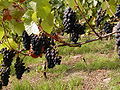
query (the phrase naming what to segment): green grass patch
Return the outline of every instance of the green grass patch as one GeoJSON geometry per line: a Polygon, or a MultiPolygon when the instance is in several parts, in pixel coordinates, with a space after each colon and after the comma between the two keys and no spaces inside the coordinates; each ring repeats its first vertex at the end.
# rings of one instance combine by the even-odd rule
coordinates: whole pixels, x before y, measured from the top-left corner
{"type": "Polygon", "coordinates": [[[110,50],[114,50],[115,45],[115,41],[114,40],[106,41],[108,40],[103,41],[105,40],[101,41],[100,40],[98,41],[93,42],[80,46],[82,47],[67,47],[69,46],[61,47],[59,49],[59,53],[62,55],[73,55],[80,54],[93,53],[97,53],[97,52],[101,53],[105,53],[106,54],[110,52],[110,50]]]}
{"type": "Polygon", "coordinates": [[[70,69],[70,67],[66,65],[62,64],[61,65],[57,65],[52,69],[48,69],[48,72],[53,73],[59,73],[57,74],[63,73],[70,69]]]}
{"type": "Polygon", "coordinates": [[[74,68],[82,70],[92,70],[105,69],[112,70],[119,69],[120,67],[120,62],[117,57],[116,53],[113,53],[113,56],[109,57],[107,55],[103,55],[103,56],[97,53],[95,54],[90,53],[85,55],[86,60],[86,64],[84,61],[79,61],[81,62],[76,63],[74,68]]]}
{"type": "Polygon", "coordinates": [[[60,79],[56,79],[58,78],[50,80],[45,80],[45,79],[40,81],[40,82],[35,83],[33,84],[34,83],[29,83],[29,81],[25,81],[19,82],[21,81],[15,80],[12,84],[12,89],[10,90],[81,90],[82,83],[82,79],[79,77],[72,77],[67,80],[66,78],[66,80],[62,80],[62,78],[60,79]]]}
{"type": "Polygon", "coordinates": [[[110,87],[109,86],[110,89],[111,90],[120,90],[120,75],[119,71],[120,73],[120,69],[118,70],[115,71],[115,70],[111,72],[110,76],[111,78],[111,82],[110,80],[109,85],[110,87]]]}
{"type": "Polygon", "coordinates": [[[11,90],[34,90],[30,83],[29,82],[25,80],[21,82],[21,81],[16,80],[16,82],[15,80],[12,84],[14,85],[12,85],[11,90]]]}

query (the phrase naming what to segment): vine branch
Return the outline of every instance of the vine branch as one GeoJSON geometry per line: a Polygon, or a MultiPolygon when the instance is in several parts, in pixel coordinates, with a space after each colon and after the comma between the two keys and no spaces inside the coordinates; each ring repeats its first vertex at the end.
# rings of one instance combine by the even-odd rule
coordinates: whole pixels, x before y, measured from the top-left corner
{"type": "Polygon", "coordinates": [[[81,47],[81,45],[95,41],[100,40],[103,38],[107,37],[113,34],[117,33],[119,33],[115,31],[111,33],[104,35],[95,39],[85,41],[85,42],[72,43],[68,43],[62,40],[61,39],[58,35],[54,36],[50,34],[43,30],[42,26],[40,24],[38,27],[40,31],[44,32],[47,36],[52,38],[53,39],[54,39],[60,43],[63,43],[60,45],[55,46],[58,47],[64,46],[75,47],[81,47]]]}
{"type": "Polygon", "coordinates": [[[75,47],[79,47],[84,44],[89,43],[94,41],[101,40],[102,37],[103,39],[104,38],[116,33],[119,33],[117,32],[114,32],[101,36],[101,38],[100,39],[99,37],[95,39],[84,41],[86,42],[80,42],[76,44],[70,43],[64,43],[60,45],[57,46],[59,47],[64,46],[75,47]]]}
{"type": "Polygon", "coordinates": [[[88,24],[91,29],[96,35],[96,37],[97,35],[100,39],[101,37],[94,29],[90,24],[86,18],[83,14],[83,13],[76,0],[74,0],[75,3],[77,8],[79,9],[80,13],[85,20],[87,24],[88,24]]]}

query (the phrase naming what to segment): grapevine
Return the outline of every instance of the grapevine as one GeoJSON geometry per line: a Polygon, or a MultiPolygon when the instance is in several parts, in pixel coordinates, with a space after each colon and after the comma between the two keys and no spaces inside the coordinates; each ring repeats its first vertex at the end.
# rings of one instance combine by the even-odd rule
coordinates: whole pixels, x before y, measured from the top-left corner
{"type": "MultiPolygon", "coordinates": [[[[23,75],[27,70],[27,69],[24,62],[24,57],[22,60],[21,56],[25,57],[40,58],[45,57],[46,60],[44,69],[48,69],[53,68],[57,65],[60,65],[62,61],[62,56],[59,55],[59,53],[58,48],[61,47],[65,46],[74,47],[82,47],[84,44],[99,40],[102,40],[102,38],[105,38],[114,34],[115,34],[116,43],[118,55],[120,59],[120,5],[116,3],[116,12],[113,13],[113,12],[110,7],[109,10],[103,8],[102,6],[102,2],[98,3],[97,8],[93,11],[96,12],[92,15],[86,15],[89,11],[82,6],[81,2],[76,1],[78,0],[73,0],[74,2],[74,6],[71,6],[64,1],[62,0],[45,0],[46,4],[42,4],[45,2],[40,1],[32,0],[34,1],[28,0],[11,0],[13,1],[8,1],[8,5],[4,6],[5,5],[1,6],[0,11],[0,28],[1,32],[0,33],[3,32],[0,37],[0,45],[4,46],[5,47],[1,48],[0,53],[4,57],[2,57],[0,73],[1,77],[0,84],[0,88],[2,88],[2,86],[7,86],[9,82],[11,67],[15,59],[15,61],[14,65],[16,77],[17,79],[21,79],[23,75]],[[82,41],[82,36],[86,36],[88,31],[98,37],[93,39],[85,41],[82,41]],[[101,31],[105,32],[104,36],[100,34],[99,33],[98,29],[102,29],[101,31]],[[113,14],[109,15],[108,11],[109,11],[113,14]],[[62,37],[69,37],[66,39],[60,37],[62,37]],[[49,10],[45,11],[45,9],[46,8],[49,10]],[[56,31],[52,30],[56,28],[56,31]],[[38,5],[41,4],[41,6],[38,5]],[[15,45],[12,44],[14,43],[15,45]]],[[[44,73],[45,78],[47,78],[45,70],[44,73]]],[[[5,3],[2,1],[0,1],[0,5],[1,4],[5,3]]],[[[104,2],[108,3],[106,0],[104,2]]]]}

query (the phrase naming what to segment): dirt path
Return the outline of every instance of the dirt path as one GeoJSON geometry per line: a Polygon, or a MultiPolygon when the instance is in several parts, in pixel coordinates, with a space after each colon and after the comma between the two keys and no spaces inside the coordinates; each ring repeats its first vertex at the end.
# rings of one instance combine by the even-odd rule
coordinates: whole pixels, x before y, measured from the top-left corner
{"type": "Polygon", "coordinates": [[[100,88],[100,90],[108,90],[108,86],[109,88],[108,83],[109,83],[111,79],[108,75],[110,72],[111,71],[103,70],[95,70],[97,71],[92,71],[94,72],[88,73],[84,78],[83,76],[84,80],[83,82],[84,82],[82,89],[85,90],[97,90],[95,89],[100,88]]]}
{"type": "MultiPolygon", "coordinates": [[[[75,76],[79,76],[83,79],[83,83],[82,90],[97,90],[95,89],[104,90],[108,90],[109,86],[108,82],[109,83],[111,79],[109,76],[110,71],[111,72],[110,70],[96,70],[91,72],[85,71],[80,71],[70,70],[66,73],[66,77],[62,78],[68,79],[75,76]]],[[[67,62],[64,64],[72,65],[76,63],[78,62],[76,61],[80,61],[81,56],[80,55],[74,56],[71,64],[71,62],[67,62]]]]}

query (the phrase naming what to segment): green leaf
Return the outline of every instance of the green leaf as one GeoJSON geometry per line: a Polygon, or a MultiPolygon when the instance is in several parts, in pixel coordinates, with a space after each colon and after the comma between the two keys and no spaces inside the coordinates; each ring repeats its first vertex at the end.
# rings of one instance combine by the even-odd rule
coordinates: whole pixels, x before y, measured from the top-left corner
{"type": "Polygon", "coordinates": [[[15,49],[18,48],[17,42],[16,44],[13,40],[14,39],[9,38],[11,39],[8,39],[9,43],[7,41],[8,46],[10,44],[11,47],[15,49]]]}
{"type": "Polygon", "coordinates": [[[4,35],[4,31],[2,27],[0,27],[0,41],[4,35]]]}
{"type": "Polygon", "coordinates": [[[38,18],[37,20],[37,13],[35,11],[32,15],[32,20],[35,22],[37,22],[38,18]]]}
{"type": "Polygon", "coordinates": [[[33,10],[27,10],[25,14],[23,15],[23,19],[25,24],[30,24],[32,20],[32,16],[34,12],[33,10]]]}
{"type": "Polygon", "coordinates": [[[17,21],[15,25],[14,23],[14,30],[18,35],[22,35],[22,31],[23,32],[25,28],[24,27],[24,23],[17,23],[17,21]]]}
{"type": "Polygon", "coordinates": [[[32,0],[35,1],[37,4],[37,16],[41,18],[42,20],[43,18],[43,20],[42,24],[41,24],[44,30],[49,33],[51,32],[54,25],[53,20],[53,14],[51,12],[51,7],[49,3],[49,0],[32,0]]]}
{"type": "Polygon", "coordinates": [[[0,63],[3,63],[1,61],[3,60],[3,56],[4,55],[0,54],[0,63]]]}
{"type": "Polygon", "coordinates": [[[1,49],[6,47],[5,43],[1,44],[0,45],[0,51],[1,49]]]}
{"type": "Polygon", "coordinates": [[[31,1],[29,4],[34,11],[35,13],[36,11],[36,2],[31,1]]]}
{"type": "Polygon", "coordinates": [[[107,10],[107,14],[110,14],[108,15],[113,16],[114,12],[115,14],[116,9],[116,5],[114,1],[113,3],[114,0],[113,1],[111,0],[108,2],[103,2],[102,4],[102,8],[105,10],[107,10]],[[109,6],[108,7],[108,5],[109,5],[109,6]],[[112,14],[112,13],[113,13],[113,14],[112,14]]]}
{"type": "MultiPolygon", "coordinates": [[[[65,0],[68,5],[72,8],[76,5],[75,4],[74,0],[65,0]]],[[[75,0],[77,1],[79,0],[75,0]]]]}
{"type": "Polygon", "coordinates": [[[7,41],[1,44],[0,45],[0,49],[7,47],[8,49],[7,45],[8,46],[10,47],[10,45],[13,49],[17,49],[18,48],[17,45],[13,40],[14,39],[8,38],[8,43],[7,41]]]}
{"type": "Polygon", "coordinates": [[[116,0],[110,0],[107,2],[111,5],[115,5],[116,4],[116,0]]]}
{"type": "Polygon", "coordinates": [[[12,17],[13,18],[17,20],[21,20],[21,19],[24,14],[26,10],[25,9],[21,9],[13,7],[13,5],[10,5],[8,8],[10,12],[10,14],[12,17]]]}
{"type": "Polygon", "coordinates": [[[7,0],[0,0],[0,10],[2,10],[6,8],[8,8],[8,7],[11,3],[7,0]]]}
{"type": "Polygon", "coordinates": [[[94,7],[98,5],[96,4],[99,3],[95,0],[93,0],[93,3],[94,7]]]}
{"type": "Polygon", "coordinates": [[[101,6],[102,8],[102,9],[106,10],[107,8],[106,2],[103,2],[101,6]]]}
{"type": "Polygon", "coordinates": [[[15,21],[16,20],[11,20],[9,23],[9,28],[14,32],[12,33],[17,33],[18,35],[22,35],[22,33],[25,28],[24,27],[24,23],[20,23],[15,21]]]}

